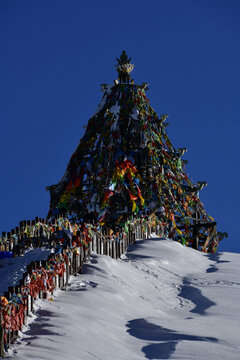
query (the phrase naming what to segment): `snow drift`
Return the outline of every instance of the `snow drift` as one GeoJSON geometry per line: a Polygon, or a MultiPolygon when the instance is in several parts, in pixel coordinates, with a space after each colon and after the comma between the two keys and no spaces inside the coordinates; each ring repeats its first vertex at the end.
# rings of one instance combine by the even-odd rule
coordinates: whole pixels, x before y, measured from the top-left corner
{"type": "Polygon", "coordinates": [[[36,314],[25,329],[21,337],[8,353],[18,360],[28,359],[43,360],[77,360],[108,360],[116,359],[120,360],[159,359],[219,359],[230,360],[239,359],[240,347],[240,316],[239,307],[240,285],[240,255],[231,253],[219,253],[208,255],[183,246],[170,240],[154,238],[138,241],[136,245],[130,247],[128,253],[117,260],[94,254],[84,268],[84,273],[76,277],[72,277],[66,291],[56,291],[54,301],[40,300],[36,302],[36,314]]]}

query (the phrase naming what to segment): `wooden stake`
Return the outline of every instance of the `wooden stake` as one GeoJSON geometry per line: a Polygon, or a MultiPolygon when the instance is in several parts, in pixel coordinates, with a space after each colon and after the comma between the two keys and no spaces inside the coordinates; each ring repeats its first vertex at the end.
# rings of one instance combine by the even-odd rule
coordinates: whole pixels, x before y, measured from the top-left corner
{"type": "Polygon", "coordinates": [[[4,329],[2,325],[3,321],[2,313],[0,310],[0,357],[4,357],[5,356],[4,349],[4,329]]]}

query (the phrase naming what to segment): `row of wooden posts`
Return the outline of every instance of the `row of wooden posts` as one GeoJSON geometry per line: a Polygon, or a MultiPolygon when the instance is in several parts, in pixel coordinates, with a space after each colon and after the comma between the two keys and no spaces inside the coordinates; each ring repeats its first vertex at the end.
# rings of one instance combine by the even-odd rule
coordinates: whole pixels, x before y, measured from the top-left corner
{"type": "MultiPolygon", "coordinates": [[[[67,261],[64,266],[64,271],[62,276],[56,275],[54,278],[54,282],[55,288],[64,289],[69,281],[69,277],[72,275],[76,276],[78,273],[82,273],[83,264],[89,257],[92,252],[103,255],[109,256],[115,259],[120,258],[127,250],[128,246],[135,243],[136,239],[147,239],[152,231],[157,230],[148,226],[147,228],[140,224],[133,228],[129,225],[129,230],[125,237],[124,235],[120,241],[110,239],[107,228],[101,233],[94,232],[89,247],[82,246],[76,249],[72,253],[66,246],[62,253],[68,253],[67,261]]],[[[34,270],[41,268],[47,268],[51,260],[57,256],[55,254],[51,254],[47,260],[33,262],[27,266],[27,272],[23,274],[23,277],[18,286],[10,286],[7,292],[4,293],[4,297],[8,300],[10,300],[13,294],[19,294],[23,293],[23,289],[26,285],[27,280],[34,270]]],[[[5,335],[5,329],[2,325],[2,314],[0,310],[0,357],[4,357],[6,349],[17,339],[19,330],[15,331],[10,328],[5,335]],[[6,340],[4,345],[4,335],[6,340]]],[[[24,311],[24,323],[26,322],[27,316],[34,311],[34,297],[28,294],[26,301],[26,307],[24,311]]],[[[36,298],[47,298],[53,294],[43,292],[40,290],[36,298]]],[[[16,310],[18,310],[18,305],[16,305],[16,310]]]]}
{"type": "MultiPolygon", "coordinates": [[[[50,234],[44,227],[45,226],[52,225],[57,226],[58,217],[50,222],[43,218],[36,217],[35,220],[26,220],[20,221],[19,226],[16,227],[9,232],[2,232],[2,236],[0,236],[0,252],[11,252],[13,257],[22,255],[27,247],[30,246],[36,248],[41,246],[54,244],[57,239],[54,234],[50,234]],[[37,224],[41,225],[35,230],[33,235],[30,236],[24,232],[26,225],[30,227],[37,224]]],[[[105,233],[106,236],[108,230],[104,226],[100,231],[105,233]]],[[[119,227],[118,231],[123,231],[119,227]]],[[[60,214],[59,218],[63,218],[60,214]]],[[[57,234],[57,228],[56,231],[57,234]]]]}
{"type": "MultiPolygon", "coordinates": [[[[47,224],[47,220],[44,218],[35,217],[35,220],[26,220],[20,221],[19,226],[17,226],[9,232],[4,231],[0,237],[0,252],[12,252],[14,257],[20,255],[24,252],[23,244],[28,241],[28,237],[26,233],[24,233],[24,229],[28,226],[33,226],[39,223],[43,224],[47,224]]],[[[36,230],[34,236],[31,240],[31,246],[40,247],[42,242],[45,240],[48,240],[46,236],[44,236],[43,231],[43,227],[41,226],[36,230]]]]}
{"type": "MultiPolygon", "coordinates": [[[[24,248],[29,246],[36,247],[40,247],[51,238],[54,240],[54,234],[49,232],[49,226],[53,225],[57,232],[58,220],[63,218],[63,215],[60,215],[48,223],[46,219],[37,217],[33,220],[26,220],[20,221],[20,224],[9,232],[2,232],[2,237],[0,234],[0,257],[5,256],[2,252],[6,251],[6,256],[16,256],[20,255],[24,252],[24,248]],[[25,232],[28,227],[33,228],[31,236],[25,232]]],[[[201,248],[205,250],[213,238],[218,238],[216,222],[203,222],[200,218],[199,212],[197,210],[194,217],[189,219],[192,223],[188,226],[191,235],[190,238],[192,247],[198,250],[201,248]]],[[[185,225],[178,226],[178,230],[185,230],[185,225]]],[[[149,214],[143,217],[148,220],[149,214]]],[[[181,239],[178,239],[179,236],[174,239],[181,242],[181,239]]],[[[160,233],[162,233],[161,229],[160,233]]]]}

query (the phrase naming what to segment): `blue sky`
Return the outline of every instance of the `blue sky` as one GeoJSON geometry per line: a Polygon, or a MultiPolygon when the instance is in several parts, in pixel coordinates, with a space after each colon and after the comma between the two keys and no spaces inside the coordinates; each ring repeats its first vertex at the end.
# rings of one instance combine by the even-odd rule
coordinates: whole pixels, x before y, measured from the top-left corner
{"type": "Polygon", "coordinates": [[[93,1],[61,0],[21,1],[1,0],[0,5],[0,113],[1,138],[0,143],[1,194],[0,231],[7,231],[16,226],[20,220],[33,218],[37,216],[44,217],[48,212],[49,195],[45,190],[45,186],[57,183],[62,176],[70,158],[84,132],[84,126],[92,115],[101,99],[100,84],[113,82],[116,77],[114,66],[117,58],[124,48],[136,66],[132,76],[136,83],[148,82],[150,87],[147,95],[151,105],[158,114],[170,114],[168,133],[175,147],[188,147],[188,152],[185,157],[189,161],[187,172],[193,180],[206,180],[209,186],[201,191],[201,198],[207,211],[218,223],[219,230],[228,232],[230,237],[221,244],[220,250],[240,252],[239,225],[240,221],[239,160],[240,46],[240,2],[232,0],[165,0],[93,1]]]}

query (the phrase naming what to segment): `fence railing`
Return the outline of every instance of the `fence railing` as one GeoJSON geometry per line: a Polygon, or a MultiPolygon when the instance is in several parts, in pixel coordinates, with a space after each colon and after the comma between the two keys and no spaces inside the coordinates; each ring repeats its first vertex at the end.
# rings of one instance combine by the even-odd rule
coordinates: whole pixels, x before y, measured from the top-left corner
{"type": "Polygon", "coordinates": [[[9,287],[7,292],[1,298],[0,321],[0,357],[4,357],[10,345],[15,341],[25,322],[28,315],[35,310],[33,306],[35,300],[39,298],[47,298],[51,299],[53,292],[56,288],[63,289],[68,282],[70,276],[82,272],[82,268],[83,264],[92,251],[98,254],[106,255],[116,259],[126,252],[129,245],[135,243],[136,239],[145,239],[149,237],[150,233],[156,231],[156,227],[152,227],[142,222],[129,222],[128,227],[113,234],[111,229],[104,229],[100,231],[94,226],[89,224],[88,232],[77,235],[84,238],[84,243],[77,243],[78,238],[76,238],[76,242],[70,246],[64,245],[60,254],[52,254],[45,260],[33,262],[27,266],[27,271],[18,285],[9,287]]]}
{"type": "MultiPolygon", "coordinates": [[[[66,242],[67,232],[73,234],[73,240],[80,239],[82,243],[86,243],[86,239],[89,235],[89,230],[96,229],[100,231],[104,231],[105,227],[95,224],[82,224],[77,220],[73,220],[59,216],[51,221],[36,217],[35,220],[21,221],[19,226],[9,232],[3,232],[0,238],[0,257],[8,257],[21,255],[27,246],[38,247],[50,242],[53,244],[61,240],[66,242]]],[[[149,216],[144,216],[140,218],[133,218],[125,222],[122,226],[114,230],[121,234],[130,223],[141,223],[145,228],[149,226],[155,226],[160,235],[169,237],[187,246],[207,252],[215,252],[218,245],[218,235],[215,222],[204,222],[197,217],[192,224],[188,223],[177,227],[174,219],[169,220],[171,224],[171,229],[170,233],[165,233],[166,228],[166,224],[163,224],[161,219],[158,219],[154,214],[149,216]]],[[[109,237],[116,237],[109,229],[109,237]]]]}

